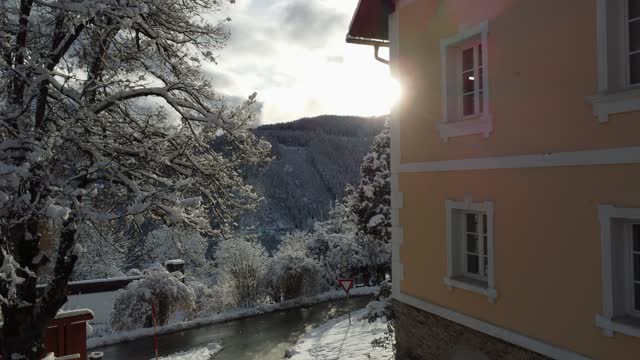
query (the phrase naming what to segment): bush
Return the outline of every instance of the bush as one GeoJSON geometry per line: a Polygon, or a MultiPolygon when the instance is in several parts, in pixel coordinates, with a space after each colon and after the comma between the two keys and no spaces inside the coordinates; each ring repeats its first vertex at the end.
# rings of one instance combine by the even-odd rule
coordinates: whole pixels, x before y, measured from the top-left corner
{"type": "Polygon", "coordinates": [[[306,249],[309,234],[301,232],[294,232],[286,236],[278,247],[269,268],[269,272],[270,276],[268,285],[273,299],[276,302],[290,300],[305,295],[311,295],[318,292],[319,284],[321,277],[322,269],[319,263],[308,256],[306,249]]]}
{"type": "Polygon", "coordinates": [[[188,287],[192,290],[195,296],[195,300],[193,309],[191,313],[191,318],[202,318],[230,309],[232,301],[228,295],[228,291],[218,286],[212,286],[196,281],[188,282],[188,287]]]}
{"type": "Polygon", "coordinates": [[[230,293],[234,300],[235,305],[246,308],[255,306],[260,299],[265,297],[265,278],[270,260],[263,246],[257,242],[240,238],[234,238],[222,241],[215,255],[215,261],[220,272],[219,283],[223,288],[229,289],[230,293]]]}
{"type": "Polygon", "coordinates": [[[163,269],[156,268],[146,271],[143,279],[132,282],[124,289],[119,291],[116,296],[110,322],[113,329],[117,331],[124,331],[153,326],[152,313],[152,302],[156,307],[158,325],[165,325],[172,314],[178,311],[192,312],[195,302],[194,292],[181,282],[173,275],[163,269]]]}
{"type": "Polygon", "coordinates": [[[369,303],[367,305],[363,319],[367,319],[369,323],[373,323],[379,319],[383,319],[387,321],[387,329],[382,337],[375,338],[372,342],[373,347],[392,349],[392,350],[395,355],[395,316],[391,300],[392,288],[391,281],[386,280],[381,283],[379,292],[376,300],[369,303]]]}

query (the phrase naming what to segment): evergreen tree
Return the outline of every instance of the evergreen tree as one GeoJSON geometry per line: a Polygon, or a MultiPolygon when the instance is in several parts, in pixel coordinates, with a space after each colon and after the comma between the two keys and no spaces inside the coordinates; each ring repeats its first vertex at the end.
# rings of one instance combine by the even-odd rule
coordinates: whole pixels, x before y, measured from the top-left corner
{"type": "Polygon", "coordinates": [[[382,132],[375,137],[369,153],[364,157],[360,170],[361,180],[357,188],[349,187],[347,191],[346,202],[352,213],[357,230],[356,240],[361,248],[369,268],[370,274],[378,282],[383,280],[385,273],[390,270],[390,260],[391,252],[390,245],[391,235],[390,158],[390,130],[387,124],[382,132]]]}

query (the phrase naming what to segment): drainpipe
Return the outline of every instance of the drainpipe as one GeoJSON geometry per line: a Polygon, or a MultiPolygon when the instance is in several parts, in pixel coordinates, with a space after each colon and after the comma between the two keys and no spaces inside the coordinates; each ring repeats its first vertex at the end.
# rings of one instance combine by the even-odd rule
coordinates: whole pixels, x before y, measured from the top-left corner
{"type": "MultiPolygon", "coordinates": [[[[389,33],[389,17],[395,10],[395,0],[381,0],[384,11],[383,18],[383,27],[388,35],[389,33]]],[[[379,51],[380,45],[374,45],[374,56],[376,60],[384,64],[389,65],[389,60],[383,58],[379,56],[379,51]]]]}
{"type": "Polygon", "coordinates": [[[376,60],[384,64],[389,65],[389,60],[383,58],[379,56],[379,52],[380,46],[376,45],[374,45],[374,56],[376,60]]]}

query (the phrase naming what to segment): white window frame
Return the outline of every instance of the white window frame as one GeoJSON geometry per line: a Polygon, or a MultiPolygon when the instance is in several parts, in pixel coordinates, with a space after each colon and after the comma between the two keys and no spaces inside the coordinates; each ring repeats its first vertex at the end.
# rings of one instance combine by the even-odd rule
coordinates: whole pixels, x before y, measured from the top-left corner
{"type": "Polygon", "coordinates": [[[627,256],[625,264],[626,281],[625,285],[626,295],[626,309],[629,316],[636,318],[640,318],[640,309],[635,309],[635,292],[634,285],[637,282],[634,278],[634,262],[633,237],[633,225],[640,225],[640,220],[630,220],[625,225],[625,230],[624,237],[626,242],[625,249],[627,256]]]}
{"type": "Polygon", "coordinates": [[[615,332],[631,336],[640,337],[640,312],[632,311],[632,286],[630,282],[633,277],[633,269],[631,257],[631,236],[630,229],[632,223],[640,223],[640,208],[623,208],[610,205],[599,205],[598,212],[600,227],[602,266],[602,286],[603,306],[602,313],[596,315],[596,326],[602,329],[605,336],[613,336],[615,332]],[[625,281],[621,284],[615,281],[621,278],[625,281]]]}
{"type": "MultiPolygon", "coordinates": [[[[451,290],[458,288],[474,292],[486,296],[492,304],[497,300],[497,293],[495,286],[494,249],[493,233],[494,203],[489,201],[473,203],[470,197],[463,201],[447,200],[445,204],[446,213],[447,253],[447,273],[442,282],[451,290]],[[468,274],[466,264],[466,237],[462,235],[466,233],[466,213],[487,214],[487,229],[485,229],[487,237],[487,276],[468,274]]],[[[483,256],[481,250],[483,239],[479,236],[479,257],[483,256]]],[[[479,227],[482,228],[482,216],[479,216],[479,227]]],[[[479,270],[483,273],[482,265],[479,270]]]]}
{"type": "Polygon", "coordinates": [[[488,258],[487,249],[484,249],[484,236],[488,236],[487,229],[484,229],[483,222],[483,218],[486,214],[485,212],[473,211],[463,211],[460,215],[464,218],[460,222],[461,227],[460,231],[463,236],[461,240],[463,243],[462,250],[463,250],[461,255],[464,272],[463,276],[479,280],[480,281],[488,281],[488,276],[483,275],[484,271],[485,260],[484,259],[486,253],[488,258]],[[479,218],[478,225],[478,229],[476,233],[478,240],[477,249],[478,253],[476,254],[468,252],[466,237],[469,233],[467,230],[467,215],[469,214],[477,215],[479,218]],[[479,259],[479,270],[478,274],[468,272],[467,254],[477,255],[479,259]]]}
{"type": "MultiPolygon", "coordinates": [[[[459,33],[446,39],[442,39],[440,44],[441,56],[442,90],[442,104],[443,118],[438,125],[441,137],[446,143],[450,137],[480,134],[487,138],[493,130],[492,117],[490,110],[489,74],[488,49],[487,43],[488,37],[488,21],[484,21],[475,27],[461,29],[459,33]],[[480,44],[482,48],[482,68],[483,88],[481,89],[483,96],[482,106],[483,112],[468,116],[463,116],[462,77],[462,51],[474,44],[480,44]]],[[[475,100],[475,107],[479,110],[479,102],[475,100]]],[[[478,65],[479,60],[474,62],[474,67],[478,65]]],[[[479,81],[475,81],[477,89],[479,81]]]]}
{"type": "Polygon", "coordinates": [[[610,115],[625,112],[640,111],[640,84],[630,84],[630,77],[629,20],[628,7],[628,0],[597,0],[597,37],[598,59],[598,94],[586,98],[592,105],[594,114],[600,122],[607,122],[610,115]]]}
{"type": "Polygon", "coordinates": [[[626,63],[625,72],[626,70],[625,78],[627,87],[636,89],[640,88],[640,82],[635,84],[631,84],[631,74],[630,57],[634,54],[640,53],[640,50],[634,51],[632,54],[630,47],[630,33],[629,31],[631,22],[636,21],[640,21],[640,17],[638,18],[631,19],[628,11],[629,9],[629,0],[624,0],[624,15],[623,19],[624,27],[625,51],[626,63]]]}

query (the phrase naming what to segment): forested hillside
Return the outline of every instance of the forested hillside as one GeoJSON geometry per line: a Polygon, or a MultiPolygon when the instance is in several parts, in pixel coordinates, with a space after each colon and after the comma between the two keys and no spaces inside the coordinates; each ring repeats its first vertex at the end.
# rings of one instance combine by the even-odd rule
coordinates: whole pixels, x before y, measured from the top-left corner
{"type": "Polygon", "coordinates": [[[293,122],[262,126],[256,129],[256,134],[271,142],[274,160],[262,170],[252,172],[248,180],[264,198],[256,213],[243,217],[242,226],[254,226],[261,241],[270,251],[276,246],[281,236],[295,229],[305,230],[310,228],[316,220],[322,220],[332,203],[343,196],[346,184],[356,184],[359,180],[359,169],[363,157],[367,152],[374,136],[382,130],[385,117],[371,118],[344,116],[320,116],[312,118],[304,118],[293,122]]]}

